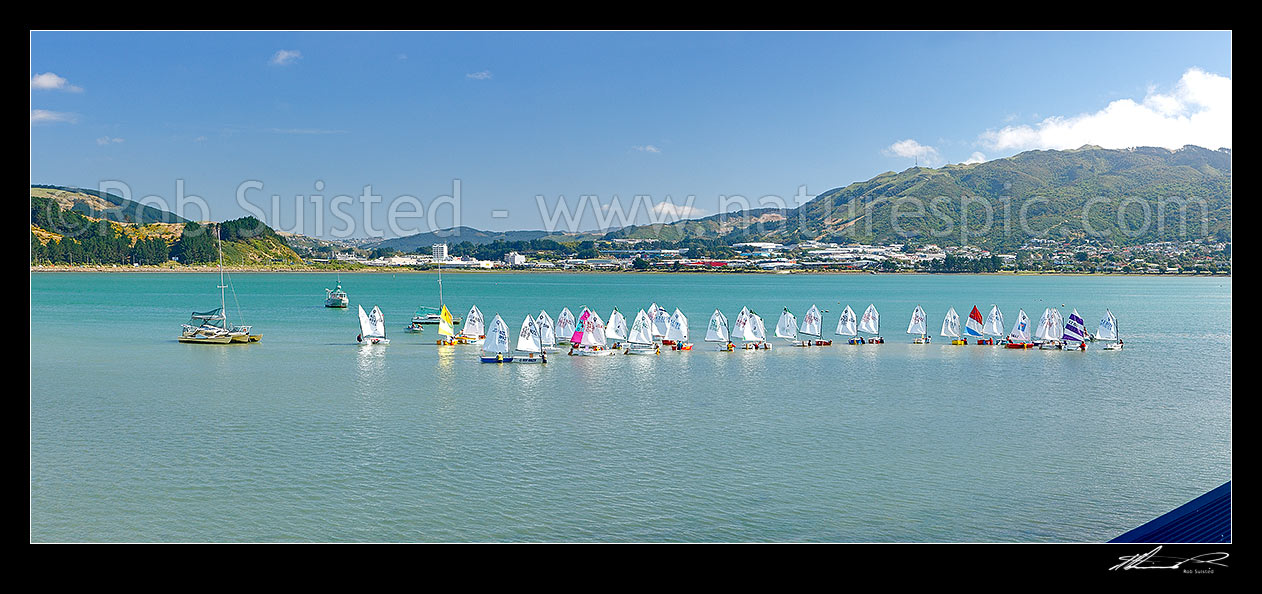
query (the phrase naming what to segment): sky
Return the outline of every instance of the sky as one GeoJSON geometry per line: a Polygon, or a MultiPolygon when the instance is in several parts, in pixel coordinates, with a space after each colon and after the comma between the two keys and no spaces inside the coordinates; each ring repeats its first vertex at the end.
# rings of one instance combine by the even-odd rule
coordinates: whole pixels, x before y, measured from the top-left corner
{"type": "Polygon", "coordinates": [[[743,206],[795,206],[818,194],[889,171],[1004,158],[1026,150],[1100,145],[1231,148],[1231,33],[1223,32],[30,32],[31,183],[103,189],[198,220],[225,220],[253,214],[280,230],[325,237],[391,237],[461,225],[490,230],[539,229],[588,230],[709,215],[743,206]]]}

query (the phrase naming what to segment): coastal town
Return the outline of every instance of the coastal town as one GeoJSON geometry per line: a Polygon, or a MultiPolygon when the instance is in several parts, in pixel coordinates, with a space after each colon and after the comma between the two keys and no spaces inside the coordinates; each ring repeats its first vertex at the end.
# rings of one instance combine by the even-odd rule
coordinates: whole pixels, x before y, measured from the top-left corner
{"type": "Polygon", "coordinates": [[[882,245],[846,244],[812,241],[790,244],[751,242],[732,244],[722,258],[703,248],[698,255],[689,247],[662,248],[653,240],[615,239],[580,242],[571,250],[559,243],[551,250],[530,250],[521,244],[532,243],[498,241],[481,245],[440,243],[431,245],[427,253],[348,249],[302,254],[311,264],[362,267],[472,269],[553,270],[791,272],[829,271],[840,272],[1035,272],[1161,274],[1231,274],[1231,242],[1209,240],[1149,243],[1118,248],[1093,242],[1064,242],[1034,238],[1010,253],[995,253],[978,247],[899,244],[882,245]]]}

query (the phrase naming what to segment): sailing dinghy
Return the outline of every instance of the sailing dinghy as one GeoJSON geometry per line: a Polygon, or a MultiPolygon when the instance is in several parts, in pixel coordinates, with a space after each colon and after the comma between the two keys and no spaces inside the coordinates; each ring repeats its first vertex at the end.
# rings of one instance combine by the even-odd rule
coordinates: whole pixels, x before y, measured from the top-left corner
{"type": "Polygon", "coordinates": [[[1105,346],[1103,350],[1121,350],[1123,347],[1123,342],[1120,336],[1120,331],[1118,323],[1116,319],[1110,310],[1106,309],[1106,315],[1101,321],[1095,335],[1095,340],[1114,341],[1105,346]]]}
{"type": "Polygon", "coordinates": [[[578,328],[570,339],[571,348],[568,354],[576,356],[603,356],[615,353],[605,347],[604,326],[602,320],[598,327],[599,316],[585,307],[577,320],[578,328]]]}
{"type": "Polygon", "coordinates": [[[1015,322],[1012,331],[1008,336],[1005,344],[1005,348],[1014,349],[1030,349],[1036,345],[1032,342],[1030,331],[1030,321],[1026,313],[1021,309],[1015,322]]]}
{"type": "Polygon", "coordinates": [[[669,345],[674,343],[665,337],[669,326],[670,315],[665,308],[661,308],[654,302],[647,312],[652,322],[652,331],[654,339],[659,341],[664,345],[669,345]]]}
{"type": "Polygon", "coordinates": [[[454,321],[450,312],[445,305],[442,305],[438,317],[438,333],[441,337],[435,342],[441,346],[451,346],[456,344],[455,337],[454,321]]]}
{"type": "Polygon", "coordinates": [[[835,334],[842,336],[849,336],[848,344],[853,345],[860,345],[865,344],[865,340],[861,337],[857,337],[857,316],[847,304],[840,316],[835,334]]]}
{"type": "Polygon", "coordinates": [[[571,311],[567,307],[563,309],[556,319],[555,332],[558,344],[569,344],[571,337],[577,329],[576,319],[571,311]]]}
{"type": "Polygon", "coordinates": [[[546,363],[547,361],[540,338],[539,326],[536,320],[528,314],[523,322],[519,332],[516,347],[518,354],[513,357],[515,363],[546,363]]]}
{"type": "Polygon", "coordinates": [[[1003,315],[1000,309],[996,305],[992,305],[992,308],[988,315],[987,319],[982,331],[983,335],[987,337],[978,340],[976,344],[994,346],[997,338],[1002,338],[1005,334],[1005,325],[1003,315]]]}
{"type": "Polygon", "coordinates": [[[484,319],[482,313],[475,305],[471,307],[465,319],[464,324],[460,332],[455,338],[456,342],[462,344],[477,344],[485,339],[485,334],[484,319]]]}
{"type": "Polygon", "coordinates": [[[926,313],[918,304],[912,314],[907,331],[908,334],[919,335],[914,339],[913,344],[929,344],[931,340],[927,333],[926,320],[926,313]]]}
{"type": "Polygon", "coordinates": [[[358,308],[358,314],[360,325],[360,333],[357,337],[357,342],[366,345],[389,344],[389,340],[385,336],[384,316],[379,307],[374,306],[371,314],[366,314],[361,304],[358,308]]]}
{"type": "Polygon", "coordinates": [[[796,343],[798,332],[796,318],[785,306],[778,321],[774,331],[776,337],[785,339],[796,343]]]}
{"type": "Polygon", "coordinates": [[[621,312],[615,307],[605,328],[605,338],[614,340],[615,342],[612,348],[617,349],[621,348],[620,341],[627,339],[628,330],[625,318],[621,312]]]}
{"type": "Polygon", "coordinates": [[[804,315],[799,331],[799,334],[809,337],[799,342],[796,346],[831,346],[832,340],[822,340],[822,316],[817,306],[813,304],[804,315]]]}
{"type": "Polygon", "coordinates": [[[1039,327],[1036,329],[1034,337],[1039,349],[1044,350],[1059,350],[1063,347],[1060,341],[1063,331],[1062,327],[1063,323],[1063,318],[1058,309],[1054,308],[1047,308],[1044,313],[1040,321],[1039,327]]]}
{"type": "Polygon", "coordinates": [[[499,315],[495,315],[482,344],[482,353],[480,359],[481,363],[510,363],[514,359],[510,345],[509,328],[499,315]]]}
{"type": "Polygon", "coordinates": [[[880,319],[879,313],[873,304],[870,304],[860,321],[858,327],[858,331],[874,335],[868,339],[868,344],[884,344],[883,338],[879,335],[880,319]]]}
{"type": "Polygon", "coordinates": [[[734,351],[734,346],[731,341],[727,318],[720,310],[716,309],[712,315],[709,322],[705,339],[706,342],[710,342],[719,343],[719,350],[724,351],[734,351]]]}
{"type": "Polygon", "coordinates": [[[667,331],[662,344],[666,344],[668,340],[672,346],[672,350],[683,351],[689,351],[693,349],[693,344],[688,342],[688,321],[685,315],[677,308],[669,319],[667,331]]]}
{"type": "Polygon", "coordinates": [[[968,341],[960,337],[960,320],[957,312],[951,306],[944,319],[941,331],[941,336],[951,338],[951,345],[966,345],[968,341]]]}
{"type": "MultiPolygon", "coordinates": [[[[969,314],[964,326],[964,336],[975,338],[978,344],[983,344],[985,323],[978,308],[974,306],[969,314]]],[[[961,337],[959,344],[968,344],[968,338],[961,337]]],[[[952,344],[958,344],[953,340],[952,344]]]]}
{"type": "Polygon", "coordinates": [[[551,317],[543,309],[536,318],[536,323],[538,327],[541,346],[544,352],[555,352],[559,350],[556,346],[557,338],[555,324],[551,317]]]}
{"type": "Polygon", "coordinates": [[[1064,350],[1069,351],[1074,351],[1085,352],[1087,348],[1087,334],[1085,330],[1085,324],[1083,319],[1075,309],[1069,316],[1065,324],[1063,333],[1061,338],[1064,350]]]}
{"type": "Polygon", "coordinates": [[[734,322],[730,338],[742,340],[742,349],[757,349],[762,348],[761,344],[765,339],[765,331],[760,329],[761,319],[746,307],[739,313],[734,322]]]}
{"type": "Polygon", "coordinates": [[[660,351],[654,340],[652,333],[652,323],[647,313],[642,308],[638,312],[631,325],[624,354],[631,355],[657,355],[660,351]]]}

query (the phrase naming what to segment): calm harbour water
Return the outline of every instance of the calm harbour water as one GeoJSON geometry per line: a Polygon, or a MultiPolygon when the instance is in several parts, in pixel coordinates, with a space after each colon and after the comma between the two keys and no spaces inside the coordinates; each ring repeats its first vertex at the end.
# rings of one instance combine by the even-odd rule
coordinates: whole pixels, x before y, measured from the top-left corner
{"type": "Polygon", "coordinates": [[[230,292],[228,310],[265,337],[258,345],[182,345],[174,339],[191,311],[218,308],[217,274],[37,273],[31,275],[31,539],[37,541],[742,541],[947,542],[1104,542],[1231,479],[1231,278],[1023,276],[598,274],[443,274],[444,301],[457,317],[476,304],[488,318],[500,313],[515,335],[525,315],[591,307],[606,319],[615,305],[629,318],[653,302],[687,314],[696,351],[648,357],[550,357],[547,365],[480,365],[476,346],[436,347],[433,326],[420,335],[401,332],[417,306],[438,304],[436,274],[342,273],[351,309],[324,309],[324,290],[337,282],[333,274],[240,273],[231,276],[244,321],[230,292]],[[961,314],[998,304],[1010,325],[1021,307],[1036,323],[1045,306],[1079,311],[1092,331],[1107,307],[1118,317],[1127,348],[1120,352],[1013,351],[978,346],[912,345],[905,331],[913,307],[923,306],[935,337],[949,306],[961,314]],[[785,305],[800,317],[814,302],[823,310],[827,338],[846,304],[859,313],[871,302],[881,311],[885,344],[721,353],[701,342],[710,313],[718,306],[732,320],[743,305],[762,314],[770,331],[785,305]],[[356,343],[358,304],[384,310],[390,346],[362,347],[356,343]]]}

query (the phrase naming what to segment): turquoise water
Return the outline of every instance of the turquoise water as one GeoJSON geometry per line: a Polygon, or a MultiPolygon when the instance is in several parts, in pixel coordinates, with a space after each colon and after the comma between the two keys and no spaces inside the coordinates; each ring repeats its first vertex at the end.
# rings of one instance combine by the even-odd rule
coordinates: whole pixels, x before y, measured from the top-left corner
{"type": "Polygon", "coordinates": [[[258,345],[182,345],[174,339],[190,311],[218,307],[217,274],[106,274],[40,273],[31,275],[31,540],[38,541],[617,541],[1070,542],[1104,542],[1231,479],[1231,278],[862,275],[444,274],[444,298],[456,316],[475,303],[489,319],[500,313],[515,333],[526,313],[593,307],[605,318],[615,305],[629,317],[654,302],[686,313],[697,350],[650,357],[551,357],[548,365],[480,365],[475,346],[436,347],[432,328],[420,335],[400,332],[417,306],[438,303],[434,274],[341,274],[352,308],[338,311],[321,306],[335,275],[244,273],[231,277],[245,320],[265,337],[258,345]],[[924,306],[935,336],[948,306],[965,316],[975,303],[985,314],[994,302],[1012,323],[1021,307],[1036,321],[1046,306],[1077,308],[1092,330],[1108,306],[1118,318],[1128,348],[1120,352],[1013,351],[976,346],[912,345],[904,332],[913,307],[924,306]],[[824,310],[824,332],[830,335],[845,304],[860,313],[871,302],[882,312],[885,345],[716,353],[699,341],[716,306],[732,318],[746,304],[763,315],[770,330],[785,305],[800,317],[814,303],[824,310]],[[384,347],[358,347],[355,305],[382,307],[392,343],[384,347]]]}

